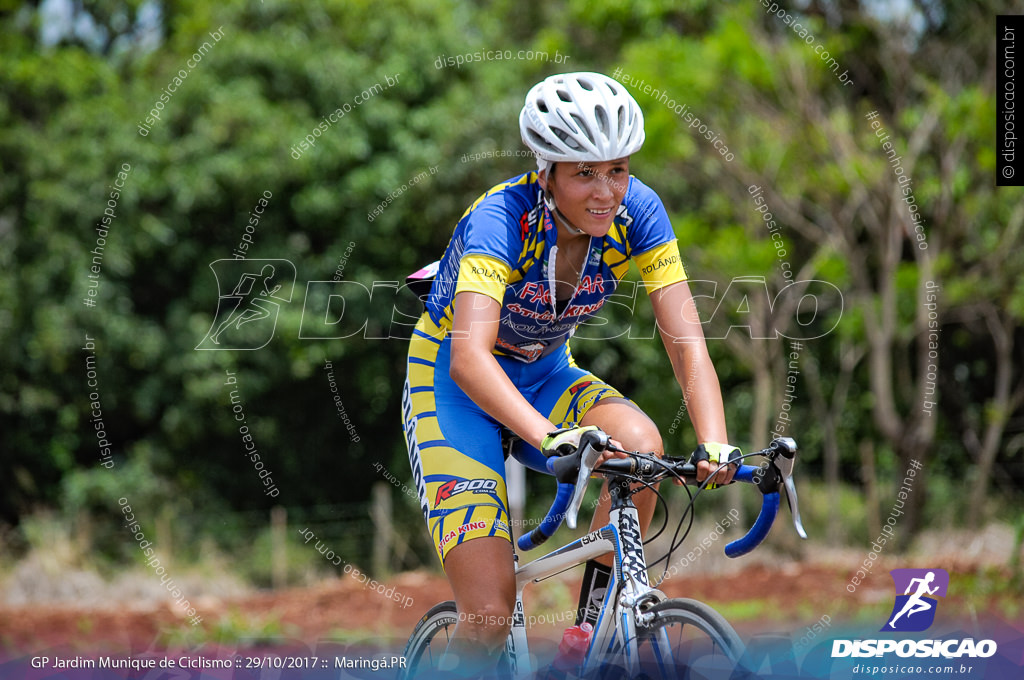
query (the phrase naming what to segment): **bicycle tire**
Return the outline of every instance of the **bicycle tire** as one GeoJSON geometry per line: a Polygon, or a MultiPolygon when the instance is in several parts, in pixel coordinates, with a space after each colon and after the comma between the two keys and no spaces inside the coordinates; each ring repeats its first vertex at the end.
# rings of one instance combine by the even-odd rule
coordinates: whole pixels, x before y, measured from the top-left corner
{"type": "Polygon", "coordinates": [[[398,674],[399,680],[407,680],[413,678],[433,678],[441,676],[437,665],[450,640],[452,631],[458,620],[457,608],[454,601],[449,600],[439,603],[431,608],[420,620],[415,627],[403,652],[406,667],[398,674]],[[437,636],[443,632],[443,642],[439,640],[440,646],[433,649],[432,644],[437,636]]]}
{"type": "Polygon", "coordinates": [[[620,648],[602,664],[596,677],[606,680],[626,678],[635,679],[649,679],[701,677],[729,678],[743,654],[744,645],[733,627],[716,611],[707,604],[687,598],[676,598],[662,601],[648,610],[655,618],[637,632],[637,647],[639,672],[630,675],[620,648]],[[665,642],[670,646],[670,656],[666,659],[661,648],[665,642]]]}

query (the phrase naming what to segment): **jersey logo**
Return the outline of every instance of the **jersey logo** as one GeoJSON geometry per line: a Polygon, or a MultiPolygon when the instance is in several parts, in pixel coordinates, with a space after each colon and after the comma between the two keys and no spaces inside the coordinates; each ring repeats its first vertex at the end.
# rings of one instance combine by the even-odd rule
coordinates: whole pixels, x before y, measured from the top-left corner
{"type": "Polygon", "coordinates": [[[539,341],[522,343],[517,345],[510,343],[499,337],[497,337],[495,345],[501,349],[512,353],[517,358],[522,358],[529,363],[541,357],[547,344],[539,341]]]}
{"type": "Polygon", "coordinates": [[[585,382],[578,383],[570,387],[569,390],[570,394],[574,395],[578,392],[590,386],[594,381],[583,381],[585,382]]]}
{"type": "Polygon", "coordinates": [[[486,521],[481,520],[473,522],[470,522],[462,525],[457,528],[452,530],[445,534],[439,544],[439,548],[443,549],[450,541],[470,531],[486,529],[488,525],[486,521]]]}
{"type": "Polygon", "coordinates": [[[579,290],[585,293],[591,294],[595,292],[605,293],[604,284],[604,277],[599,273],[593,277],[589,276],[583,276],[579,285],[579,290]]]}
{"type": "Polygon", "coordinates": [[[680,259],[678,255],[674,255],[667,258],[662,258],[653,263],[643,267],[642,272],[644,274],[649,274],[659,269],[678,263],[680,259]]]}
{"type": "Polygon", "coordinates": [[[446,482],[439,487],[436,494],[434,506],[437,507],[441,502],[461,493],[468,491],[476,493],[481,493],[495,491],[497,486],[497,481],[493,479],[473,479],[469,480],[461,478],[454,478],[446,482]]]}

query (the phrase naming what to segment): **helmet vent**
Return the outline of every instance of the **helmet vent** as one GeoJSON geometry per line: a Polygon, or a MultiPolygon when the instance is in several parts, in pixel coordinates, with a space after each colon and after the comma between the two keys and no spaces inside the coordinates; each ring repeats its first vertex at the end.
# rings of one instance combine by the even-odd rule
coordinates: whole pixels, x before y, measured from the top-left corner
{"type": "Polygon", "coordinates": [[[557,149],[540,135],[532,130],[528,130],[527,133],[532,143],[537,146],[547,150],[557,152],[557,149]]]}
{"type": "MultiPolygon", "coordinates": [[[[561,110],[557,110],[556,113],[559,118],[563,122],[569,133],[576,134],[580,132],[580,128],[575,125],[580,121],[579,117],[571,113],[565,114],[568,113],[561,110]]],[[[555,126],[552,125],[552,129],[556,129],[555,126]]]]}
{"type": "MultiPolygon", "coordinates": [[[[561,129],[551,125],[551,129],[554,133],[566,146],[575,151],[580,151],[582,148],[572,135],[561,129]]],[[[549,144],[547,146],[551,148],[555,148],[549,144]]]]}
{"type": "Polygon", "coordinates": [[[592,133],[584,120],[578,115],[572,112],[571,117],[583,135],[586,136],[589,141],[595,142],[592,136],[592,133]]]}
{"type": "Polygon", "coordinates": [[[566,91],[562,89],[558,89],[556,92],[560,100],[567,103],[572,103],[573,99],[571,95],[566,91]]]}
{"type": "MultiPolygon", "coordinates": [[[[612,138],[611,127],[607,112],[604,107],[595,107],[595,116],[599,132],[606,138],[612,138]]],[[[621,135],[622,130],[621,124],[616,137],[621,135]]]]}

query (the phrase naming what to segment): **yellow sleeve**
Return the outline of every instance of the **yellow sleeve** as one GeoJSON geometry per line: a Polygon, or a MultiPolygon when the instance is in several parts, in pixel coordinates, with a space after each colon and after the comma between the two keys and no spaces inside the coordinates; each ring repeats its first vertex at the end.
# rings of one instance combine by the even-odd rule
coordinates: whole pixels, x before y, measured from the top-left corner
{"type": "Polygon", "coordinates": [[[687,276],[681,261],[676,239],[633,257],[638,267],[648,293],[674,283],[687,280],[687,276]]]}
{"type": "Polygon", "coordinates": [[[474,292],[486,295],[496,300],[499,305],[503,303],[506,287],[512,268],[506,263],[489,256],[477,254],[466,254],[460,261],[460,269],[455,294],[462,292],[474,292]]]}

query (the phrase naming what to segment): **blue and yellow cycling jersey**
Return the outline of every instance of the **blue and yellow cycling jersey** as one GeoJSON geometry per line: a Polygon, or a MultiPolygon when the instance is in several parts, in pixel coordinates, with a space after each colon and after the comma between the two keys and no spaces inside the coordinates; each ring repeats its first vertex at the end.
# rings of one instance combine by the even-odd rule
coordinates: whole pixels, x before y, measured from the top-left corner
{"type": "MultiPolygon", "coordinates": [[[[626,400],[622,392],[575,364],[566,341],[579,324],[596,313],[627,272],[630,258],[636,262],[648,292],[686,279],[673,231],[659,197],[633,176],[607,236],[590,238],[589,252],[570,300],[556,300],[554,273],[557,254],[557,229],[544,203],[536,172],[530,172],[495,186],[478,199],[461,217],[439,266],[424,312],[410,339],[402,418],[417,497],[442,565],[450,551],[469,541],[487,537],[511,541],[512,533],[504,475],[505,463],[500,444],[502,425],[472,400],[449,376],[454,298],[461,291],[485,294],[501,303],[500,324],[494,351],[498,365],[526,401],[557,428],[579,425],[593,406],[607,399],[626,400]]],[[[522,441],[512,454],[524,465],[544,471],[546,459],[532,446],[522,441]]]]}
{"type": "Polygon", "coordinates": [[[501,305],[500,322],[494,353],[531,363],[563,345],[579,324],[596,313],[627,272],[630,258],[636,262],[648,293],[686,278],[674,234],[662,202],[655,192],[631,175],[628,187],[608,235],[591,238],[590,249],[573,296],[566,304],[556,306],[554,273],[557,248],[557,229],[549,211],[545,207],[537,172],[528,172],[493,187],[473,203],[461,217],[442,258],[427,303],[427,314],[441,332],[451,331],[454,299],[459,292],[468,291],[489,295],[501,305]]]}

